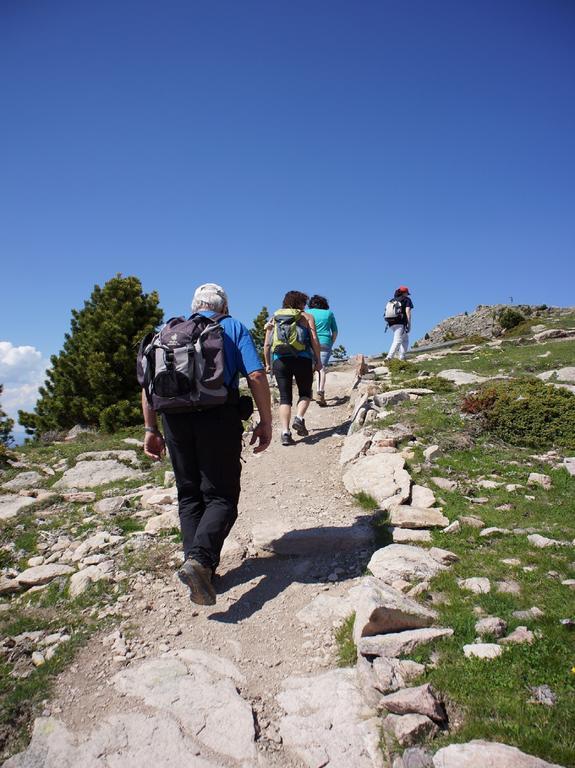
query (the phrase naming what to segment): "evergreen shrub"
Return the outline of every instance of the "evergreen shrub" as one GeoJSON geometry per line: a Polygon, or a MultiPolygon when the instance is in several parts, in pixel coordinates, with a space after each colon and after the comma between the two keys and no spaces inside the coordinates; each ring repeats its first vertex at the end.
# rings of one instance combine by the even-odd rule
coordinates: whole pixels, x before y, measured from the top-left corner
{"type": "Polygon", "coordinates": [[[462,409],[465,413],[478,416],[485,429],[510,444],[538,448],[545,448],[555,446],[571,450],[575,448],[575,395],[565,389],[549,385],[535,379],[514,379],[484,385],[479,391],[469,395],[463,400],[462,409]]]}

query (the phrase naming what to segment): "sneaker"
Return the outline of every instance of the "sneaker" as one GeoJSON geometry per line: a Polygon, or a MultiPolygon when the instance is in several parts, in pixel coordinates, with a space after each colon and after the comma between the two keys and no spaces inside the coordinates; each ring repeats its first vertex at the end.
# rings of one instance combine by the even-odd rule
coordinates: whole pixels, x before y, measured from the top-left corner
{"type": "Polygon", "coordinates": [[[309,435],[309,431],[307,429],[305,425],[305,420],[301,418],[296,416],[293,422],[292,427],[298,435],[303,437],[309,435]]]}
{"type": "Polygon", "coordinates": [[[183,583],[190,589],[190,599],[194,602],[201,605],[214,605],[216,602],[216,594],[211,582],[213,572],[211,568],[203,565],[193,558],[188,558],[181,567],[178,572],[178,576],[183,583]]]}
{"type": "Polygon", "coordinates": [[[324,392],[320,391],[319,390],[316,394],[316,401],[318,405],[322,407],[326,407],[327,403],[325,399],[324,392]]]}
{"type": "Polygon", "coordinates": [[[295,444],[291,434],[291,432],[284,432],[281,436],[281,445],[284,446],[288,446],[293,445],[295,444]]]}

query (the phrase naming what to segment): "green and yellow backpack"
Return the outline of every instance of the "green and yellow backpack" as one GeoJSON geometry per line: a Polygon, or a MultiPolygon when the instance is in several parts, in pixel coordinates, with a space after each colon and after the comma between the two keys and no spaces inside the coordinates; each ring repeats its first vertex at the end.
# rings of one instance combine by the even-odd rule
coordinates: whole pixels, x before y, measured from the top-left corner
{"type": "Polygon", "coordinates": [[[306,336],[306,329],[298,323],[302,315],[302,310],[289,308],[276,311],[273,316],[273,320],[274,324],[271,351],[278,356],[285,356],[289,355],[296,356],[301,352],[305,350],[307,346],[305,342],[306,336]]]}

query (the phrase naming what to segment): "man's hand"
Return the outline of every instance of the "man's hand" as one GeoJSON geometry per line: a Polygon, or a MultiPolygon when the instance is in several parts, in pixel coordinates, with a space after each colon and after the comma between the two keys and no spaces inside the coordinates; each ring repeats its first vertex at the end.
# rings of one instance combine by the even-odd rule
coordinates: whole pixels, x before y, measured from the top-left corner
{"type": "Polygon", "coordinates": [[[165,443],[162,434],[158,432],[145,432],[144,443],[144,453],[154,461],[160,461],[165,454],[165,443]]]}
{"type": "Polygon", "coordinates": [[[323,366],[320,359],[319,361],[315,362],[314,369],[315,372],[319,372],[322,370],[323,366]]]}
{"type": "Polygon", "coordinates": [[[262,452],[270,445],[272,437],[272,429],[271,422],[267,423],[259,422],[253,432],[250,441],[250,445],[254,445],[257,441],[258,443],[253,450],[254,453],[258,453],[262,452]]]}

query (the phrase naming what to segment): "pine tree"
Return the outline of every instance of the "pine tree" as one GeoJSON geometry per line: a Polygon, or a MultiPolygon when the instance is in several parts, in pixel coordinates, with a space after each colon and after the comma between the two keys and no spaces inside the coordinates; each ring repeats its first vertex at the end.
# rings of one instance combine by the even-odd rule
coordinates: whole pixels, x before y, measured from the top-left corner
{"type": "MultiPolygon", "coordinates": [[[[0,406],[0,445],[6,446],[12,443],[12,438],[11,434],[14,424],[14,420],[8,417],[0,406]]],[[[3,385],[0,383],[0,397],[3,392],[3,385]]]]}
{"type": "Polygon", "coordinates": [[[265,327],[268,320],[269,313],[267,307],[264,306],[256,317],[253,322],[253,327],[249,330],[259,355],[263,358],[263,351],[265,336],[265,327]]]}
{"type": "Polygon", "coordinates": [[[346,349],[341,343],[338,347],[333,348],[332,353],[335,360],[345,360],[349,357],[346,349]]]}
{"type": "Polygon", "coordinates": [[[19,412],[19,420],[29,434],[39,435],[47,431],[67,429],[76,424],[99,426],[108,431],[140,421],[140,389],[137,382],[135,365],[138,342],[148,332],[154,329],[163,319],[157,292],[143,294],[140,280],[134,276],[124,277],[117,275],[101,287],[96,285],[90,298],[81,310],[72,310],[71,331],[66,335],[62,352],[51,357],[51,364],[34,413],[19,412]]]}

